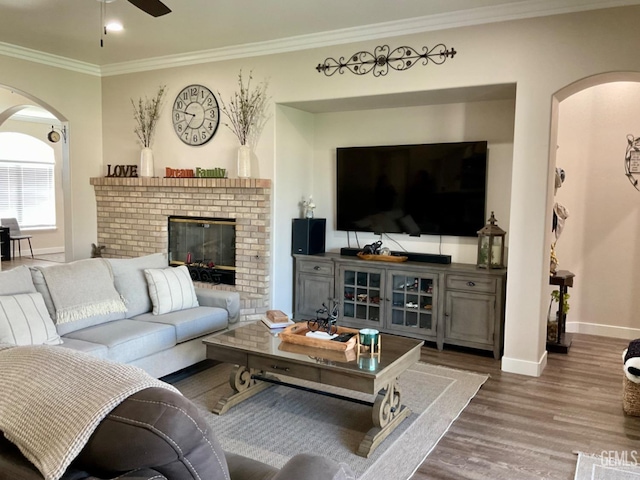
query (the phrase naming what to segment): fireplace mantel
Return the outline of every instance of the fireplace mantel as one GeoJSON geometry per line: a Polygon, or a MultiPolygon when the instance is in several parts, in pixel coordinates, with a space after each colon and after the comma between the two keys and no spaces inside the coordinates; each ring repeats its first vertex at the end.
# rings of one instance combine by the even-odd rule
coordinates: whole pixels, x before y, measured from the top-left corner
{"type": "Polygon", "coordinates": [[[271,189],[271,179],[242,179],[238,178],[234,179],[222,178],[174,178],[152,177],[91,177],[90,184],[94,186],[118,186],[141,187],[178,187],[189,188],[198,187],[221,188],[262,188],[271,189]]]}
{"type": "Polygon", "coordinates": [[[200,285],[215,288],[232,289],[238,291],[245,300],[241,314],[246,318],[265,313],[270,295],[271,189],[271,179],[165,178],[94,177],[89,180],[95,191],[97,207],[97,243],[104,247],[103,256],[115,258],[128,258],[160,252],[166,253],[168,248],[168,216],[188,216],[233,218],[236,222],[236,287],[200,285]]]}

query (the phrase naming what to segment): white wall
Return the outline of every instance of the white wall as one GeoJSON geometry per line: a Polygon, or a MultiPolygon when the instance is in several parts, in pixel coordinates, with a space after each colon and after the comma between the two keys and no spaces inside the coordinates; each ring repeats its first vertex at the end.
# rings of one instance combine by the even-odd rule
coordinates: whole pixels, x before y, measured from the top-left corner
{"type": "Polygon", "coordinates": [[[68,155],[68,165],[63,165],[63,182],[66,190],[65,203],[65,252],[68,259],[90,257],[91,243],[96,241],[96,207],[93,189],[89,184],[89,177],[101,175],[102,169],[102,135],[101,86],[99,77],[0,55],[0,87],[15,90],[31,99],[35,103],[54,113],[60,121],[69,121],[69,138],[68,153],[64,152],[66,146],[62,144],[63,156],[68,155]]]}
{"type": "Polygon", "coordinates": [[[560,269],[569,270],[577,275],[570,293],[570,311],[567,318],[568,330],[633,339],[640,337],[640,321],[638,315],[640,300],[637,294],[640,287],[640,242],[640,192],[633,187],[625,175],[624,160],[628,134],[640,137],[640,125],[637,106],[640,102],[640,82],[619,82],[592,87],[571,96],[560,103],[559,112],[558,147],[556,164],[567,172],[565,182],[557,192],[555,199],[569,210],[569,217],[558,241],[556,250],[560,269]]]}
{"type": "MultiPolygon", "coordinates": [[[[393,38],[222,62],[110,77],[103,79],[105,163],[136,161],[139,150],[132,132],[133,123],[129,98],[153,94],[160,83],[168,85],[169,99],[188,83],[201,83],[228,96],[236,87],[236,77],[240,68],[253,69],[255,79],[269,77],[272,103],[292,105],[296,103],[359,97],[385,96],[397,93],[446,90],[454,88],[498,84],[517,84],[513,134],[513,157],[508,218],[500,218],[504,207],[496,208],[500,223],[508,225],[509,263],[506,310],[504,370],[538,376],[546,364],[545,327],[548,304],[548,265],[550,238],[548,215],[549,163],[552,95],[565,86],[585,77],[604,72],[640,69],[635,50],[640,41],[640,32],[636,27],[640,14],[639,7],[627,7],[438,31],[393,38]],[[405,72],[391,72],[386,77],[358,76],[348,73],[325,77],[313,68],[326,57],[345,55],[386,43],[419,47],[439,42],[455,47],[459,54],[442,65],[417,65],[405,72]]],[[[319,200],[329,183],[316,181],[319,165],[314,163],[313,182],[302,174],[300,178],[278,177],[278,172],[299,171],[295,158],[276,156],[287,139],[279,135],[273,120],[265,129],[257,150],[261,176],[274,179],[274,198],[294,198],[311,193],[319,200]],[[305,192],[309,185],[313,185],[313,192],[305,192]]],[[[191,167],[201,165],[225,167],[234,172],[236,140],[224,130],[202,149],[184,146],[175,136],[167,119],[162,121],[154,149],[158,152],[159,166],[168,165],[191,167]]],[[[280,241],[290,242],[290,227],[283,227],[297,211],[293,202],[274,216],[274,290],[285,289],[290,291],[277,293],[273,300],[288,302],[292,283],[289,279],[291,260],[280,241]]],[[[334,208],[318,201],[318,216],[334,208]]],[[[359,120],[365,124],[373,120],[365,112],[359,120]]]]}
{"type": "MultiPolygon", "coordinates": [[[[338,232],[335,228],[336,167],[336,147],[471,141],[488,140],[488,188],[487,212],[494,210],[501,226],[508,231],[511,170],[513,150],[513,127],[515,102],[511,100],[469,103],[318,114],[316,120],[314,155],[314,199],[317,206],[316,216],[328,219],[327,250],[337,251],[348,244],[346,232],[338,232]]],[[[452,255],[453,262],[476,263],[477,238],[442,237],[442,246],[438,236],[411,237],[392,233],[391,238],[399,243],[408,251],[452,255]]],[[[362,245],[378,239],[377,235],[362,233],[358,235],[362,245]]],[[[385,238],[382,243],[394,250],[400,249],[397,244],[385,238]]]]}
{"type": "MultiPolygon", "coordinates": [[[[275,249],[274,256],[275,272],[274,307],[287,312],[292,311],[294,301],[292,288],[282,288],[294,282],[291,253],[291,219],[300,217],[300,201],[312,194],[316,206],[315,217],[327,219],[326,251],[339,251],[341,247],[349,246],[346,232],[335,230],[336,196],[336,147],[488,140],[488,188],[487,211],[495,210],[501,226],[508,230],[514,111],[515,102],[511,100],[498,101],[368,110],[311,114],[287,107],[279,107],[276,137],[276,192],[277,190],[274,226],[275,249]]],[[[383,239],[384,245],[396,250],[403,248],[408,251],[449,254],[454,262],[471,263],[476,262],[477,238],[447,237],[430,236],[412,237],[405,235],[393,234],[383,239]]],[[[378,239],[373,233],[358,233],[360,246],[378,239]]],[[[351,231],[351,246],[356,247],[355,236],[351,231]]]]}
{"type": "MultiPolygon", "coordinates": [[[[43,230],[26,230],[22,231],[33,236],[31,240],[34,254],[43,253],[55,253],[64,251],[64,203],[62,187],[62,142],[55,143],[51,143],[46,140],[48,134],[51,130],[51,124],[47,124],[40,122],[27,121],[21,120],[9,120],[0,125],[0,131],[7,132],[16,132],[30,135],[46,143],[53,148],[55,159],[54,179],[55,185],[56,217],[56,228],[43,230]]],[[[23,247],[27,246],[27,242],[23,242],[23,247]]]]}
{"type": "MultiPolygon", "coordinates": [[[[73,242],[88,255],[89,243],[95,239],[95,199],[87,179],[104,173],[107,163],[137,163],[140,149],[133,133],[130,98],[154,94],[159,84],[167,84],[169,102],[183,86],[200,82],[227,97],[235,88],[238,69],[253,70],[255,78],[269,77],[273,114],[276,104],[417,92],[496,84],[517,84],[509,213],[509,219],[497,218],[508,227],[509,259],[503,370],[538,376],[546,364],[545,325],[548,302],[548,266],[550,238],[548,193],[550,174],[549,164],[552,96],[563,87],[588,76],[611,71],[640,71],[637,47],[640,43],[640,7],[626,7],[453,29],[245,59],[179,67],[103,78],[101,88],[96,78],[0,56],[0,85],[19,87],[55,106],[70,120],[73,197],[73,242]],[[456,49],[459,55],[439,66],[418,64],[406,72],[391,72],[386,77],[358,76],[348,73],[326,77],[314,69],[324,58],[344,56],[384,44],[412,46],[417,49],[441,42],[456,49]]],[[[236,140],[222,126],[218,136],[202,148],[184,146],[172,131],[168,117],[162,117],[154,147],[158,166],[219,166],[234,171],[236,140]]],[[[276,156],[287,139],[279,137],[275,115],[265,129],[257,150],[260,177],[273,178],[275,198],[299,197],[311,186],[315,198],[324,187],[307,178],[279,177],[279,172],[298,171],[293,156],[282,158],[276,156]]],[[[285,248],[278,247],[282,233],[274,229],[274,267],[280,279],[285,248]]],[[[290,218],[297,208],[289,203],[281,218],[290,218]]],[[[275,285],[275,274],[273,289],[291,289],[291,281],[275,285]]],[[[319,215],[326,206],[319,204],[319,215]]]]}
{"type": "Polygon", "coordinates": [[[272,306],[293,315],[292,293],[294,284],[293,273],[293,260],[291,256],[292,219],[300,217],[300,202],[313,192],[316,183],[313,175],[314,115],[292,108],[279,105],[276,110],[276,131],[275,158],[282,159],[276,163],[273,187],[279,193],[273,196],[273,207],[272,249],[273,253],[272,272],[272,306]]]}

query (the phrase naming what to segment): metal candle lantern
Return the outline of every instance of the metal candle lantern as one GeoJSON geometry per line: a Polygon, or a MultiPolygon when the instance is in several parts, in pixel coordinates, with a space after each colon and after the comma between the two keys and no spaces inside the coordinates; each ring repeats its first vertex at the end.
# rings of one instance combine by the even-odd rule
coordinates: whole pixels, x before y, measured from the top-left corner
{"type": "Polygon", "coordinates": [[[478,231],[478,242],[477,267],[490,269],[497,268],[504,268],[504,241],[506,232],[496,224],[493,210],[491,216],[486,225],[478,231]]]}

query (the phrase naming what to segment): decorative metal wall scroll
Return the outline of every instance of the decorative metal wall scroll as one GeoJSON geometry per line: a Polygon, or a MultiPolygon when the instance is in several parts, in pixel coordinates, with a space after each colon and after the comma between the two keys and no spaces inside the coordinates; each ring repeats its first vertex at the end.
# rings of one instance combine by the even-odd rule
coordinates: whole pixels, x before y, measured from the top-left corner
{"type": "Polygon", "coordinates": [[[448,57],[453,58],[457,52],[453,47],[449,49],[443,44],[438,44],[432,48],[422,47],[423,54],[414,49],[406,46],[397,47],[392,51],[388,45],[375,47],[374,52],[361,51],[350,56],[348,60],[341,56],[339,60],[329,57],[322,63],[317,65],[316,70],[330,76],[337,72],[343,75],[345,68],[357,75],[364,75],[371,72],[377,77],[386,75],[390,68],[397,71],[407,70],[422,60],[423,66],[431,62],[438,65],[443,64],[448,57]]]}
{"type": "Polygon", "coordinates": [[[628,144],[627,145],[625,157],[625,172],[627,177],[633,186],[638,190],[640,190],[638,186],[638,181],[634,176],[634,174],[640,174],[640,137],[635,137],[630,134],[627,137],[628,144]]]}

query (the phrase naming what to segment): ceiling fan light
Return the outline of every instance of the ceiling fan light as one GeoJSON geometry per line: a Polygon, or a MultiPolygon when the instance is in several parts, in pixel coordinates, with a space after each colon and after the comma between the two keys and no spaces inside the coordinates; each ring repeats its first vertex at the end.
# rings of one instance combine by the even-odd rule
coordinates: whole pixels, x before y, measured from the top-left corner
{"type": "Polygon", "coordinates": [[[107,23],[106,28],[107,31],[112,32],[118,32],[123,30],[123,26],[120,22],[116,21],[112,21],[112,22],[107,23]]]}

